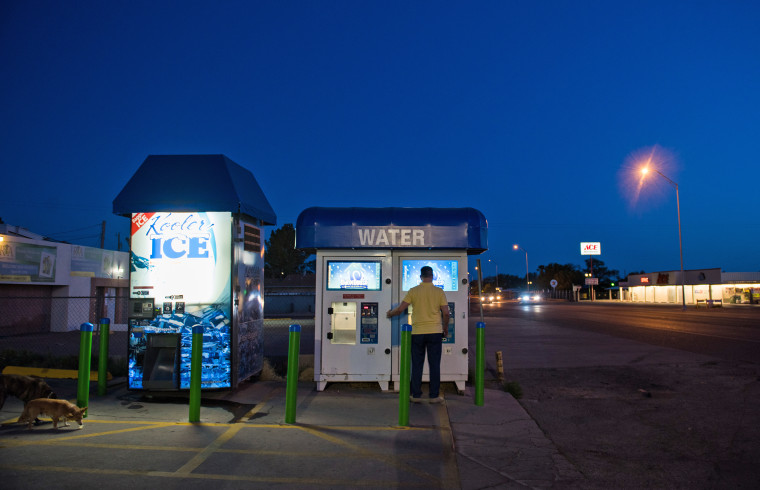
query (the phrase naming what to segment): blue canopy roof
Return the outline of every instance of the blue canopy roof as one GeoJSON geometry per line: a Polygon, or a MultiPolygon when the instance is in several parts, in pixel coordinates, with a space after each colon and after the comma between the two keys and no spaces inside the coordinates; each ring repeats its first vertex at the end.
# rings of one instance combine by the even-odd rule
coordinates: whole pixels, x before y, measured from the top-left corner
{"type": "Polygon", "coordinates": [[[149,155],[113,201],[113,213],[128,216],[136,212],[197,212],[226,211],[243,214],[262,221],[263,225],[276,225],[276,215],[252,173],[223,155],[149,155]]]}
{"type": "Polygon", "coordinates": [[[469,254],[479,254],[487,249],[487,221],[481,212],[473,208],[405,208],[397,207],[375,208],[349,207],[345,208],[321,207],[311,207],[300,213],[296,225],[296,249],[348,249],[363,248],[386,249],[467,249],[469,254]]]}

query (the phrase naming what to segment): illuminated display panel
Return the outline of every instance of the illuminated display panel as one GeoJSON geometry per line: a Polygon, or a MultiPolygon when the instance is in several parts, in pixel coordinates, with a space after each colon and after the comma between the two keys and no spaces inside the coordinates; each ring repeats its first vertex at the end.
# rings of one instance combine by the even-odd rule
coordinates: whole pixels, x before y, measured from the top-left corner
{"type": "Polygon", "coordinates": [[[381,262],[377,261],[327,261],[327,290],[350,290],[381,291],[381,262]]]}
{"type": "Polygon", "coordinates": [[[179,389],[190,388],[190,359],[193,325],[203,325],[203,366],[201,388],[226,388],[231,386],[231,272],[232,268],[231,227],[231,212],[196,212],[186,213],[157,212],[132,214],[130,265],[130,298],[154,298],[157,313],[153,319],[131,319],[129,330],[129,388],[143,389],[144,362],[149,334],[180,334],[179,389]]]}
{"type": "Polygon", "coordinates": [[[430,266],[433,270],[433,284],[441,288],[445,291],[458,291],[458,261],[455,259],[430,259],[418,260],[404,259],[402,262],[402,291],[407,291],[421,282],[420,273],[421,268],[425,266],[430,266]]]}

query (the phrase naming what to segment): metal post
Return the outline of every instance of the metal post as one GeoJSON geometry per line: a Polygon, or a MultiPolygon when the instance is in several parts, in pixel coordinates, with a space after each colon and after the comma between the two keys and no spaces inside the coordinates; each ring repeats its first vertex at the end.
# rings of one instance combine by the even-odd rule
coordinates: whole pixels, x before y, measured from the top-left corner
{"type": "Polygon", "coordinates": [[[98,395],[102,396],[106,394],[107,388],[107,373],[109,354],[110,318],[102,318],[100,322],[99,360],[98,365],[98,395]]]}
{"type": "Polygon", "coordinates": [[[677,184],[673,184],[675,185],[677,201],[678,224],[679,238],[679,247],[680,259],[681,271],[682,293],[682,309],[686,311],[685,294],[685,279],[683,261],[683,255],[682,242],[681,229],[680,206],[679,189],[677,184]]]}
{"type": "Polygon", "coordinates": [[[291,424],[295,423],[299,365],[301,325],[294,324],[289,326],[289,343],[286,386],[286,403],[285,422],[291,424]]]}
{"type": "Polygon", "coordinates": [[[202,355],[204,326],[199,324],[192,327],[191,373],[189,401],[189,422],[200,422],[200,417],[201,388],[202,368],[202,355]]]}
{"type": "Polygon", "coordinates": [[[683,258],[682,241],[681,230],[680,207],[680,203],[679,188],[678,184],[663,174],[659,170],[654,169],[657,173],[674,187],[676,191],[677,203],[678,228],[679,238],[679,248],[681,271],[682,293],[682,309],[686,311],[685,294],[685,279],[683,263],[683,258]]]}
{"type": "Polygon", "coordinates": [[[528,261],[528,252],[523,249],[525,253],[526,267],[526,287],[528,294],[530,291],[529,270],[528,261]]]}
{"type": "Polygon", "coordinates": [[[476,358],[475,391],[475,405],[480,406],[484,406],[484,383],[485,361],[485,357],[484,353],[485,349],[485,342],[484,338],[485,322],[478,322],[476,325],[476,358]]]}
{"type": "Polygon", "coordinates": [[[409,324],[403,324],[401,328],[400,351],[400,370],[399,393],[399,426],[409,426],[409,421],[410,388],[411,338],[412,326],[409,324]]]}
{"type": "Polygon", "coordinates": [[[482,282],[482,272],[480,259],[477,259],[476,263],[476,267],[478,272],[478,293],[480,304],[480,314],[481,322],[484,321],[483,303],[482,282]]]}
{"type": "MultiPolygon", "coordinates": [[[[78,378],[77,401],[77,406],[81,408],[88,406],[91,361],[92,333],[95,326],[91,323],[83,323],[80,327],[80,345],[78,378]]],[[[88,412],[85,412],[85,418],[88,412]]]]}

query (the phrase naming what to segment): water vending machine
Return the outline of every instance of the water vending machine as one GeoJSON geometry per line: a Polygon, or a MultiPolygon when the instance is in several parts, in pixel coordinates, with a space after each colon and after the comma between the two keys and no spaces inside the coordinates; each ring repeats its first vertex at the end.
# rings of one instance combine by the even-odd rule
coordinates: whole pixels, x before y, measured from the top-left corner
{"type": "MultiPolygon", "coordinates": [[[[486,250],[487,223],[483,214],[472,208],[309,208],[299,215],[296,230],[296,248],[316,250],[315,359],[315,380],[320,391],[330,382],[370,381],[378,383],[386,391],[392,381],[398,390],[400,356],[399,351],[400,325],[413,322],[413,308],[400,317],[386,318],[386,312],[403,300],[406,292],[420,282],[420,268],[427,265],[433,268],[435,285],[444,289],[451,314],[447,337],[444,342],[441,365],[441,380],[455,383],[459,392],[464,390],[468,374],[468,255],[481,253],[486,250]]],[[[422,378],[427,382],[427,366],[422,378]]]]}

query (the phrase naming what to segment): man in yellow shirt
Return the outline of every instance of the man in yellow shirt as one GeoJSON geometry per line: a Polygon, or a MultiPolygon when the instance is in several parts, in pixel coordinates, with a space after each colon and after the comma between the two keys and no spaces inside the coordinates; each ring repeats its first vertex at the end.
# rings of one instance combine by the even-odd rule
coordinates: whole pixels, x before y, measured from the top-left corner
{"type": "Polygon", "coordinates": [[[420,269],[422,282],[409,290],[401,303],[395,308],[387,312],[388,318],[401,314],[410,304],[413,308],[412,314],[411,369],[411,401],[416,402],[422,402],[421,384],[425,355],[427,351],[430,380],[429,399],[431,403],[439,403],[444,400],[440,395],[440,364],[442,352],[442,339],[447,335],[450,315],[447,300],[444,291],[433,284],[433,271],[431,267],[425,266],[420,269]]]}

